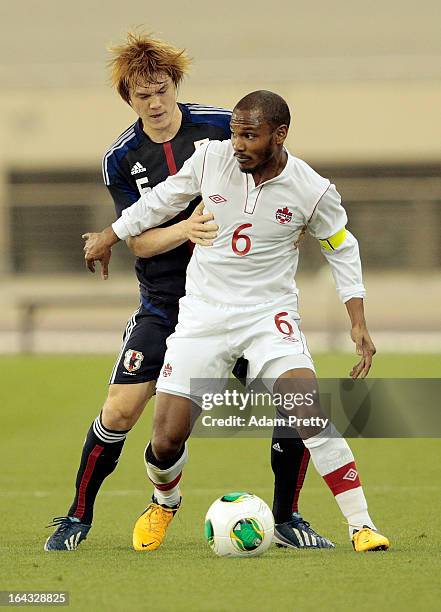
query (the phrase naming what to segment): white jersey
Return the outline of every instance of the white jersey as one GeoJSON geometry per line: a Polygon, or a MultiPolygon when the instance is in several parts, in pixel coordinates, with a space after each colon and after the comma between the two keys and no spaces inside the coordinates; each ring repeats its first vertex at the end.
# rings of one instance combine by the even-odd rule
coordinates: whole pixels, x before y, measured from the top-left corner
{"type": "Polygon", "coordinates": [[[331,265],[340,298],[345,302],[352,297],[364,297],[357,240],[348,232],[333,246],[331,238],[344,232],[347,217],[335,186],[317,173],[305,162],[289,154],[285,168],[279,175],[256,186],[251,174],[241,172],[230,141],[211,141],[198,149],[177,174],[170,177],[124,211],[112,227],[120,240],[137,235],[172,218],[196,196],[202,195],[206,210],[213,213],[215,223],[219,226],[218,235],[211,247],[196,246],[187,270],[186,293],[211,301],[228,304],[256,304],[275,300],[280,296],[297,293],[294,279],[298,263],[298,250],[296,243],[303,228],[307,228],[311,235],[319,239],[325,248],[323,252],[331,265]]]}

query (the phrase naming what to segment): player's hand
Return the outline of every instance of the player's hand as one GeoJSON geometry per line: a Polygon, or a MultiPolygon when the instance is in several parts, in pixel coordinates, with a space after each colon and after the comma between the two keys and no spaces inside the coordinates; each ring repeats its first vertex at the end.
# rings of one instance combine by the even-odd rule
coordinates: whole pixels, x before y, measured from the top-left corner
{"type": "Polygon", "coordinates": [[[183,235],[189,240],[196,244],[203,246],[212,246],[214,240],[217,236],[218,226],[213,223],[208,223],[214,219],[214,215],[210,213],[203,214],[204,204],[202,200],[195,209],[191,216],[187,220],[182,222],[183,235]]]}
{"type": "Polygon", "coordinates": [[[352,368],[350,375],[353,379],[360,378],[365,378],[369,372],[372,364],[372,359],[376,351],[376,350],[368,331],[366,325],[356,325],[352,327],[351,333],[351,337],[356,346],[356,353],[361,356],[361,360],[352,368]]]}
{"type": "Polygon", "coordinates": [[[108,268],[111,255],[111,247],[118,239],[112,229],[109,233],[108,229],[102,232],[96,233],[86,233],[81,236],[86,242],[83,249],[85,254],[86,267],[93,273],[95,272],[95,262],[99,261],[101,265],[101,275],[104,281],[108,278],[108,268]]]}

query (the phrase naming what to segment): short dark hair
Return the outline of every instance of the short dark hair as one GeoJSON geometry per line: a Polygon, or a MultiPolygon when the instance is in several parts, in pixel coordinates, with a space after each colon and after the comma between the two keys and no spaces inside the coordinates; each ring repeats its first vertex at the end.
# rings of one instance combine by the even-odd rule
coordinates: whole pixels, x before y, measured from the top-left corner
{"type": "Polygon", "coordinates": [[[273,92],[265,90],[258,90],[248,94],[237,103],[234,110],[244,110],[248,111],[255,110],[260,110],[265,121],[274,127],[286,124],[289,128],[291,118],[289,108],[285,100],[280,96],[273,92]]]}

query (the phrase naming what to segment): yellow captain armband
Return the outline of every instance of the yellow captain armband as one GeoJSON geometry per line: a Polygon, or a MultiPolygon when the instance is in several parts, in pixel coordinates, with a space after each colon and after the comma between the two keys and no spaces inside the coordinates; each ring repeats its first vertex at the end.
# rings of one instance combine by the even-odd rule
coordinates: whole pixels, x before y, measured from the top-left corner
{"type": "Polygon", "coordinates": [[[345,227],[330,237],[326,239],[319,239],[320,244],[324,249],[332,251],[339,247],[344,241],[346,236],[346,229],[345,227]]]}

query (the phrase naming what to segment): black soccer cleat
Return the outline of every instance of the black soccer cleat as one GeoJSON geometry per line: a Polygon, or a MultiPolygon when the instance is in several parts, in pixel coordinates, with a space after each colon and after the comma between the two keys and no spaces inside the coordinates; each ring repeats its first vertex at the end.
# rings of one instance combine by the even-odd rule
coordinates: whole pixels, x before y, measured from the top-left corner
{"type": "Polygon", "coordinates": [[[311,528],[309,522],[305,521],[299,513],[293,513],[292,519],[287,522],[275,525],[273,541],[280,547],[305,549],[334,548],[334,543],[320,535],[311,528]]]}
{"type": "Polygon", "coordinates": [[[57,530],[47,539],[44,546],[44,550],[47,551],[67,550],[71,551],[76,549],[82,541],[86,539],[91,526],[80,522],[80,520],[74,517],[67,516],[63,517],[55,517],[49,527],[57,526],[57,530]]]}

